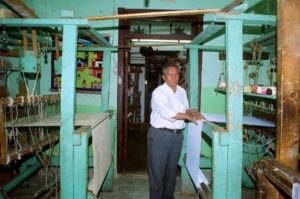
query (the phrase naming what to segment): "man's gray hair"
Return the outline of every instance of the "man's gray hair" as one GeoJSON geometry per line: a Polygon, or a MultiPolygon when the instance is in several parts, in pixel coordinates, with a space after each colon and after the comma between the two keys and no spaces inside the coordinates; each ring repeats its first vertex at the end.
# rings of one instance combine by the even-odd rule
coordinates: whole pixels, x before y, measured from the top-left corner
{"type": "Polygon", "coordinates": [[[180,68],[175,65],[176,64],[170,63],[164,66],[162,71],[162,75],[165,75],[168,68],[172,67],[176,68],[176,69],[179,75],[181,72],[180,68]]]}

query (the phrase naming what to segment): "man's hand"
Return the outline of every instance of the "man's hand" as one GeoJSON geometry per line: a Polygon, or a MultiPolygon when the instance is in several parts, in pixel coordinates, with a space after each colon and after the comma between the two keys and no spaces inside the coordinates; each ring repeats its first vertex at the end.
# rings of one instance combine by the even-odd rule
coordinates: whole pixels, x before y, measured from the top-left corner
{"type": "Polygon", "coordinates": [[[195,109],[186,109],[188,110],[184,113],[178,113],[172,118],[182,120],[188,120],[196,124],[198,120],[203,119],[205,119],[205,117],[195,109]]]}
{"type": "Polygon", "coordinates": [[[195,109],[187,109],[186,113],[188,118],[187,118],[188,120],[193,122],[196,123],[196,121],[200,120],[201,119],[205,119],[205,117],[195,109]]]}

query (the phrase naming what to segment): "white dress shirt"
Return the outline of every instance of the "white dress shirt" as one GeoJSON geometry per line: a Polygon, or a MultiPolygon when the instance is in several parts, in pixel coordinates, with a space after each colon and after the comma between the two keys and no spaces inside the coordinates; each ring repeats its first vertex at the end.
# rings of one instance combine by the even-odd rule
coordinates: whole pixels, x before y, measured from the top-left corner
{"type": "Polygon", "coordinates": [[[177,120],[172,118],[178,113],[185,113],[188,106],[188,101],[186,91],[182,87],[178,86],[174,94],[173,90],[165,83],[156,88],[152,93],[151,106],[152,110],[150,118],[150,123],[153,127],[158,128],[181,129],[183,129],[185,126],[184,120],[177,120]]]}

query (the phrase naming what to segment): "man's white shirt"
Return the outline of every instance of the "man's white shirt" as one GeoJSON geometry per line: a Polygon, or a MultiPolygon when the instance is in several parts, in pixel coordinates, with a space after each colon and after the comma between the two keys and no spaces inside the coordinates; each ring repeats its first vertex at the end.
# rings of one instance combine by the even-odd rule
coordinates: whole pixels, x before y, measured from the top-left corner
{"type": "Polygon", "coordinates": [[[151,105],[152,110],[150,118],[150,123],[153,127],[158,128],[181,129],[183,129],[185,126],[184,120],[177,120],[172,118],[178,113],[185,113],[188,106],[188,101],[186,91],[182,87],[178,86],[174,94],[173,90],[165,83],[155,89],[152,94],[151,105]]]}

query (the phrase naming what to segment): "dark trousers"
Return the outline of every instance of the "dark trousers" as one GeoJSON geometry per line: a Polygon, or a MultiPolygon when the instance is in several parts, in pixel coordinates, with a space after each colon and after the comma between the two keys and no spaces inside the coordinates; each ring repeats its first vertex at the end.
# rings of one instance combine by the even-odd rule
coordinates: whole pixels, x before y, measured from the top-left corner
{"type": "Polygon", "coordinates": [[[175,190],[177,169],[177,164],[179,160],[182,146],[183,136],[182,131],[180,134],[176,134],[160,129],[155,128],[151,126],[149,129],[147,136],[148,171],[150,190],[150,199],[173,199],[175,190]]]}

